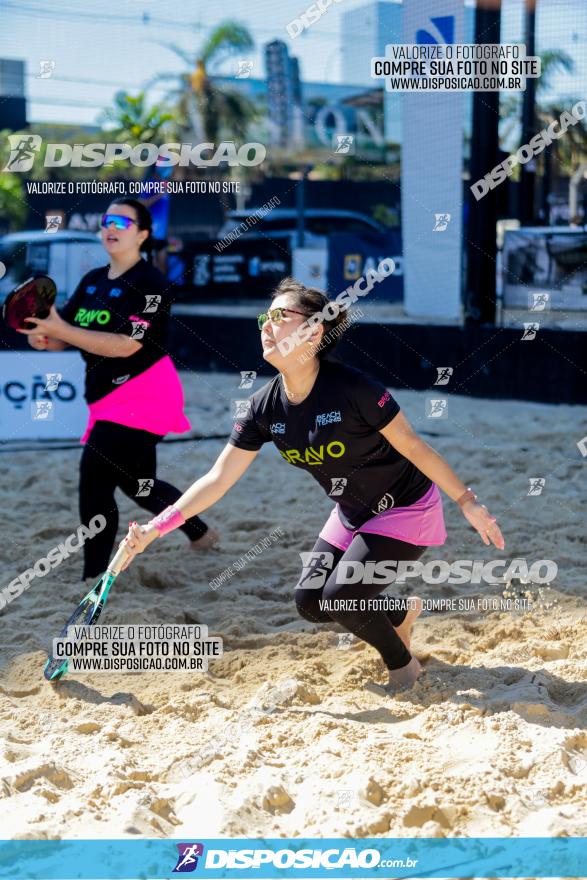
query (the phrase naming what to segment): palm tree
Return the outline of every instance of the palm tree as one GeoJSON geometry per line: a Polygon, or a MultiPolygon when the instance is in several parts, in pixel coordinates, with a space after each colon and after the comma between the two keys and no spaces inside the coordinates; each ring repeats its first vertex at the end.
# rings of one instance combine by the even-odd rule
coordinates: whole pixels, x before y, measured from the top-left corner
{"type": "MultiPolygon", "coordinates": [[[[569,177],[575,171],[579,163],[587,160],[587,129],[582,121],[574,125],[569,125],[563,138],[553,141],[550,147],[561,172],[569,177]]],[[[569,112],[569,108],[578,102],[579,98],[570,99],[568,104],[565,100],[565,107],[559,101],[537,108],[537,115],[544,128],[552,122],[560,119],[563,112],[569,112]]]]}
{"type": "MultiPolygon", "coordinates": [[[[547,92],[550,87],[554,75],[561,72],[574,73],[575,65],[572,57],[562,50],[547,50],[539,56],[541,61],[541,74],[537,81],[536,88],[536,95],[538,108],[540,96],[547,92]]],[[[501,101],[500,115],[502,123],[500,127],[500,139],[505,145],[510,141],[520,124],[522,103],[522,96],[518,94],[508,96],[501,101]]]]}
{"type": "Polygon", "coordinates": [[[175,73],[163,73],[154,78],[148,85],[164,81],[180,80],[168,96],[174,98],[177,108],[177,124],[183,132],[192,131],[197,141],[215,143],[223,129],[231,136],[240,139],[245,139],[248,125],[256,115],[255,105],[237,91],[218,87],[209,78],[227,60],[250,52],[254,47],[254,42],[248,30],[237,22],[228,20],[222,23],[210,33],[198,53],[188,52],[175,44],[163,44],[185,62],[188,71],[179,75],[175,73]]]}
{"type": "MultiPolygon", "coordinates": [[[[570,177],[587,155],[587,130],[581,120],[575,125],[569,125],[562,139],[553,139],[552,143],[542,153],[539,159],[541,170],[541,209],[545,217],[548,216],[548,201],[551,192],[556,191],[556,181],[561,173],[570,177]]],[[[568,111],[577,102],[577,98],[568,97],[551,102],[540,101],[541,96],[549,90],[554,74],[562,72],[573,73],[575,68],[574,60],[563,50],[548,50],[541,54],[541,75],[537,82],[536,91],[537,98],[535,111],[537,127],[546,128],[551,122],[559,120],[563,111],[568,111]]],[[[512,95],[503,101],[501,107],[501,141],[509,147],[520,124],[522,99],[520,95],[512,95]]]]}

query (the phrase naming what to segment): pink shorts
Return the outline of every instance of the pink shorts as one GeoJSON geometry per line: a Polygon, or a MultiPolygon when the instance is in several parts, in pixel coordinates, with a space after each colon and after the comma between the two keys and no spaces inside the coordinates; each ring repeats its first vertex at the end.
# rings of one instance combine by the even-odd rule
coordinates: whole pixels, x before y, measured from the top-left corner
{"type": "Polygon", "coordinates": [[[417,545],[426,546],[443,545],[447,537],[444,520],[441,495],[436,484],[432,484],[426,494],[415,503],[407,507],[392,508],[367,520],[364,524],[354,531],[348,529],[343,526],[338,515],[338,505],[334,508],[318,536],[322,539],[344,551],[348,548],[355,534],[364,532],[386,536],[417,545]]]}

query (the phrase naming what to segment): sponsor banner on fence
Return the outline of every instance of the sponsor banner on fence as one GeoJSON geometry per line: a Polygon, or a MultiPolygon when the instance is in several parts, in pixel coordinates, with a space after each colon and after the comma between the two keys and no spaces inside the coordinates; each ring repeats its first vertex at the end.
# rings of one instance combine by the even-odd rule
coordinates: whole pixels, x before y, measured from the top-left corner
{"type": "Polygon", "coordinates": [[[83,433],[87,417],[87,409],[84,399],[84,372],[83,361],[77,352],[54,353],[30,351],[0,353],[0,441],[17,441],[31,439],[79,439],[83,433]]]}
{"type": "Polygon", "coordinates": [[[395,265],[394,270],[378,285],[369,298],[388,301],[401,302],[403,295],[403,267],[401,233],[394,230],[385,234],[357,235],[350,233],[333,233],[329,238],[328,287],[332,297],[360,278],[370,269],[377,269],[383,260],[392,259],[395,265]]]}
{"type": "Polygon", "coordinates": [[[291,255],[288,241],[284,239],[276,242],[258,237],[254,239],[242,239],[230,244],[219,252],[216,247],[220,242],[211,242],[191,243],[186,246],[184,254],[188,264],[187,274],[188,286],[193,294],[212,297],[263,299],[267,298],[282,278],[291,273],[291,255]]]}
{"type": "Polygon", "coordinates": [[[534,228],[505,231],[503,257],[503,292],[505,305],[531,311],[557,310],[570,311],[587,311],[587,232],[580,229],[534,228]]]}

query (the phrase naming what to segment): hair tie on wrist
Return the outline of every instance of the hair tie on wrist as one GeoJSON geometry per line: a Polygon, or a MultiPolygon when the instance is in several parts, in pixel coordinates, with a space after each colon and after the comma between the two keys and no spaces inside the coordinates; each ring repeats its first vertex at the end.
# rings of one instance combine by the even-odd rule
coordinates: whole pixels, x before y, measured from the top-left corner
{"type": "Polygon", "coordinates": [[[470,488],[466,488],[468,489],[457,499],[457,504],[462,508],[466,502],[470,501],[477,501],[477,496],[470,488]]]}

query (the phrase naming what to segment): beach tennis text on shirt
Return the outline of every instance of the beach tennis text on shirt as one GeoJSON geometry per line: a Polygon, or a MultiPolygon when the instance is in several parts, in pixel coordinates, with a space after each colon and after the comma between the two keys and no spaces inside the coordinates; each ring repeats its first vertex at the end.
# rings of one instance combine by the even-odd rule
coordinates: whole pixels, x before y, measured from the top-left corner
{"type": "Polygon", "coordinates": [[[67,635],[53,639],[53,656],[70,660],[68,673],[101,672],[122,672],[207,671],[209,659],[219,659],[224,651],[221,637],[209,637],[207,625],[158,624],[154,625],[137,624],[139,625],[81,626],[68,626],[67,635]]]}

